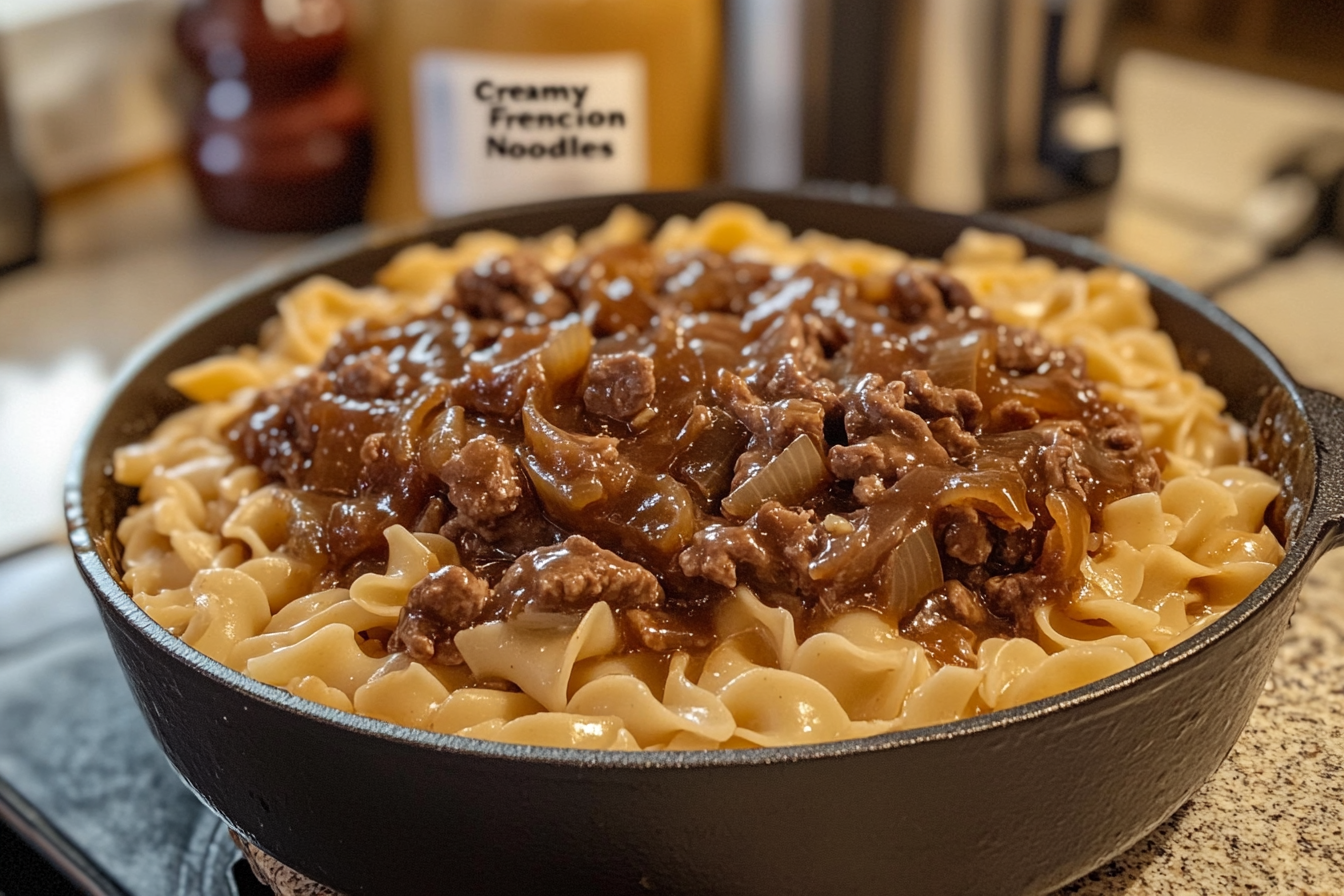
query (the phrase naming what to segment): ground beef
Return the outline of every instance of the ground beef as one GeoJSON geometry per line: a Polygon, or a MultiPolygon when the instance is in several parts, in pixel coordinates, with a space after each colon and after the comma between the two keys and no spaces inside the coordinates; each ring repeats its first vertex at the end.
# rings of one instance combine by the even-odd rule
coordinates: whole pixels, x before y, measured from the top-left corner
{"type": "Polygon", "coordinates": [[[823,316],[834,315],[842,307],[851,306],[857,298],[857,282],[852,278],[846,277],[817,262],[808,262],[794,269],[776,268],[771,279],[751,296],[750,306],[741,317],[744,330],[759,335],[782,315],[795,314],[802,316],[815,315],[823,316]]]}
{"type": "Polygon", "coordinates": [[[876,435],[854,444],[832,447],[827,455],[831,470],[840,479],[857,480],[874,475],[888,485],[919,466],[930,463],[946,463],[948,459],[947,451],[930,435],[928,440],[913,447],[910,441],[889,435],[876,435]]]}
{"type": "Polygon", "coordinates": [[[997,616],[1009,620],[1011,631],[1015,636],[1031,636],[1036,630],[1034,614],[1036,608],[1047,601],[1058,589],[1052,589],[1046,579],[1038,572],[1023,572],[989,578],[984,586],[985,604],[997,616]]]}
{"type": "Polygon", "coordinates": [[[941,517],[942,529],[941,541],[946,554],[971,566],[983,565],[989,558],[992,548],[989,525],[978,511],[965,505],[953,505],[944,510],[941,517]]]}
{"type": "Polygon", "coordinates": [[[770,562],[770,556],[758,540],[755,532],[750,526],[731,526],[720,524],[713,524],[696,532],[691,546],[682,551],[677,562],[687,576],[704,578],[729,588],[737,586],[737,566],[743,563],[758,567],[766,567],[770,562]]]}
{"type": "Polygon", "coordinates": [[[917,467],[945,465],[949,459],[948,451],[934,438],[926,419],[906,408],[907,388],[903,381],[885,383],[879,375],[869,373],[844,392],[841,398],[844,411],[844,427],[849,444],[833,446],[828,453],[828,462],[832,473],[839,478],[865,483],[856,487],[856,498],[865,504],[880,491],[917,467]]]}
{"type": "Polygon", "coordinates": [[[487,583],[461,566],[451,565],[432,572],[412,588],[388,645],[390,650],[403,650],[414,660],[449,665],[460,665],[463,659],[451,640],[456,633],[471,626],[482,617],[490,604],[491,591],[487,583]]]}
{"type": "Polygon", "coordinates": [[[457,511],[476,523],[490,524],[517,510],[523,491],[514,455],[492,435],[484,434],[471,438],[438,474],[447,487],[449,499],[457,511]]]}
{"type": "Polygon", "coordinates": [[[653,361],[648,356],[630,351],[594,356],[589,363],[583,399],[586,408],[591,413],[619,420],[628,420],[649,406],[655,394],[656,384],[653,361]]]}
{"type": "Polygon", "coordinates": [[[933,272],[914,267],[906,267],[897,272],[891,279],[889,303],[901,321],[912,324],[928,321],[941,321],[948,318],[948,311],[975,308],[974,298],[964,284],[944,272],[933,272]]]}
{"type": "Polygon", "coordinates": [[[837,385],[826,376],[829,366],[815,329],[809,326],[799,314],[782,315],[751,348],[746,356],[751,369],[744,380],[750,389],[767,401],[800,398],[819,403],[827,414],[841,408],[837,385]]]}
{"type": "Polygon", "coordinates": [[[914,370],[905,372],[902,378],[906,388],[904,406],[929,420],[953,416],[962,427],[973,427],[978,423],[982,408],[982,402],[978,394],[970,390],[940,386],[933,383],[926,371],[914,370]]]}
{"type": "Polygon", "coordinates": [[[1086,441],[1086,430],[1076,423],[1067,423],[1037,429],[1049,433],[1050,443],[1041,450],[1040,457],[1047,487],[1054,491],[1070,491],[1086,502],[1091,497],[1089,492],[1093,479],[1093,473],[1083,462],[1081,457],[1086,441]]]}
{"type": "Polygon", "coordinates": [[[960,280],[943,271],[934,274],[933,279],[943,299],[944,304],[949,310],[962,309],[972,309],[977,306],[974,297],[967,286],[960,280]]]}
{"type": "Polygon", "coordinates": [[[1058,369],[1076,378],[1083,378],[1086,366],[1086,360],[1080,349],[1075,346],[1057,346],[1049,342],[1038,331],[1001,324],[996,330],[996,364],[1003,370],[1018,373],[1043,373],[1051,369],[1058,369]]]}
{"type": "Polygon", "coordinates": [[[736,488],[756,473],[800,435],[809,435],[818,444],[824,444],[825,410],[820,403],[804,399],[786,399],[767,403],[758,398],[741,377],[725,372],[720,380],[720,389],[728,408],[750,433],[748,444],[736,461],[732,486],[736,488]]]}
{"type": "Polygon", "coordinates": [[[663,296],[680,307],[693,312],[716,311],[741,315],[747,308],[748,297],[771,279],[771,265],[755,262],[731,260],[715,253],[695,252],[675,256],[666,260],[659,271],[657,290],[663,296]]]}
{"type": "Polygon", "coordinates": [[[1040,554],[1044,533],[1034,529],[999,530],[994,528],[991,532],[994,543],[989,561],[993,566],[1001,570],[1010,569],[1019,569],[1035,563],[1040,554]]]}
{"type": "Polygon", "coordinates": [[[540,548],[522,555],[511,565],[495,589],[496,600],[510,616],[525,611],[548,612],[570,612],[586,610],[598,601],[604,601],[614,608],[656,606],[663,600],[663,591],[656,577],[642,566],[625,560],[582,536],[573,535],[558,545],[540,548]]]}
{"type": "Polygon", "coordinates": [[[657,314],[658,308],[655,292],[658,276],[658,258],[650,245],[638,242],[613,246],[577,260],[558,275],[557,282],[571,297],[595,335],[600,337],[622,333],[633,334],[648,327],[657,314]]]}
{"type": "Polygon", "coordinates": [[[543,267],[524,256],[500,256],[482,262],[458,273],[454,280],[454,297],[458,306],[474,317],[497,320],[509,324],[530,323],[535,324],[558,319],[573,311],[573,304],[565,293],[559,290],[543,267]]]}
{"type": "Polygon", "coordinates": [[[365,437],[360,449],[359,456],[362,467],[359,477],[360,491],[387,490],[405,470],[406,465],[399,463],[393,454],[391,439],[386,433],[378,432],[365,437]]]}
{"type": "Polygon", "coordinates": [[[1039,423],[1041,418],[1039,412],[1017,399],[1010,399],[993,407],[990,411],[988,416],[987,429],[993,432],[1002,432],[1029,429],[1039,423]]]}
{"type": "Polygon", "coordinates": [[[954,460],[964,461],[980,449],[980,443],[974,434],[965,430],[957,419],[949,416],[938,419],[929,424],[930,434],[954,460]]]}
{"type": "Polygon", "coordinates": [[[819,523],[814,512],[792,510],[775,501],[767,501],[752,517],[740,526],[712,525],[696,533],[692,544],[677,557],[680,568],[686,576],[703,578],[728,588],[734,587],[749,566],[754,574],[794,591],[811,591],[808,565],[820,548],[819,523]]]}
{"type": "Polygon", "coordinates": [[[338,391],[353,398],[368,400],[385,397],[390,393],[396,382],[396,377],[390,369],[386,352],[380,348],[375,347],[348,360],[335,370],[334,384],[338,391]]]}
{"type": "Polygon", "coordinates": [[[813,376],[794,354],[786,354],[768,362],[749,376],[748,381],[762,396],[770,400],[779,400],[791,398],[800,398],[815,402],[827,413],[841,406],[836,383],[826,378],[813,376]]]}
{"type": "Polygon", "coordinates": [[[809,564],[819,547],[819,525],[816,514],[810,510],[794,510],[775,501],[767,501],[755,514],[753,526],[759,532],[762,543],[793,572],[796,582],[806,578],[809,564]]]}
{"type": "Polygon", "coordinates": [[[850,443],[874,434],[893,434],[914,441],[928,441],[931,437],[927,422],[915,412],[906,409],[906,384],[898,379],[887,384],[879,374],[868,373],[843,392],[842,397],[845,430],[850,443]]]}
{"type": "Polygon", "coordinates": [[[929,275],[915,268],[904,268],[893,276],[891,298],[894,308],[902,321],[908,323],[916,323],[931,319],[938,319],[945,315],[946,307],[937,285],[929,275]]]}

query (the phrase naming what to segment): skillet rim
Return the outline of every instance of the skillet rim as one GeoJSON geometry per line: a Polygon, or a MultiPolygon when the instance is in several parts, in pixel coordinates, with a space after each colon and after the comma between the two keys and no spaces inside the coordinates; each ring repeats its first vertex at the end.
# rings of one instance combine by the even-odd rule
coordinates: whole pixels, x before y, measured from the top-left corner
{"type": "Polygon", "coordinates": [[[718,187],[683,191],[659,191],[579,197],[491,209],[409,226],[336,232],[228,282],[206,294],[152,335],[123,363],[100,407],[82,433],[65,480],[67,530],[78,567],[90,590],[143,636],[185,666],[251,698],[312,721],[354,733],[446,753],[571,768],[682,769],[760,766],[849,757],[971,736],[1048,717],[1156,679],[1150,686],[1163,687],[1159,677],[1169,668],[1211,647],[1286,591],[1313,561],[1327,532],[1319,476],[1314,476],[1302,523],[1278,567],[1254,591],[1208,628],[1132,667],[1079,688],[1016,707],[949,723],[865,737],[805,745],[698,751],[608,751],[507,744],[411,728],[327,707],[255,680],[199,652],[152,620],[113,577],[103,560],[84,511],[86,490],[108,489],[110,463],[90,469],[90,450],[99,432],[117,425],[116,404],[152,363],[189,332],[236,306],[270,292],[278,299],[280,285],[322,272],[325,268],[360,254],[399,248],[431,240],[436,233],[487,228],[500,218],[591,209],[653,200],[705,207],[721,200],[754,204],[787,201],[826,207],[849,206],[921,215],[1021,237],[1032,251],[1046,250],[1067,255],[1093,266],[1112,266],[1131,272],[1228,335],[1265,366],[1303,420],[1314,444],[1321,421],[1304,405],[1303,388],[1259,339],[1208,298],[1174,281],[1118,259],[1092,241],[993,213],[966,215],[934,211],[902,203],[882,203],[801,192],[772,193],[718,187]]]}

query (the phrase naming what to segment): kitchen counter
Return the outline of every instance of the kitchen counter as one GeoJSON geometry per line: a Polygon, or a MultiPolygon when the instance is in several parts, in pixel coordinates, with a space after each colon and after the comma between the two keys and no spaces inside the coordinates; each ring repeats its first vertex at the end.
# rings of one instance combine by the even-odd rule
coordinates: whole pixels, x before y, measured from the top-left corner
{"type": "Polygon", "coordinates": [[[1115,861],[1059,892],[1073,896],[1210,896],[1233,893],[1332,896],[1344,893],[1344,550],[1324,556],[1306,582],[1271,677],[1246,728],[1227,759],[1204,786],[1172,818],[1115,861]]]}
{"type": "MultiPolygon", "coordinates": [[[[1344,894],[1344,608],[1344,551],[1325,557],[1308,580],[1271,679],[1243,736],[1218,771],[1175,816],[1114,862],[1060,892],[1085,896],[1248,893],[1267,894],[1344,894]]],[[[11,521],[0,534],[0,554],[31,542],[59,538],[59,481],[19,485],[40,462],[21,458],[53,453],[12,418],[16,405],[5,397],[15,375],[52,379],[62,357],[79,354],[88,373],[78,391],[85,407],[110,372],[141,339],[211,287],[303,242],[294,236],[257,236],[222,230],[202,221],[180,169],[168,166],[65,200],[52,209],[46,260],[42,264],[0,279],[0,421],[12,441],[0,481],[0,516],[11,521]]],[[[1312,385],[1344,392],[1344,366],[1338,362],[1337,335],[1344,330],[1344,251],[1323,245],[1239,285],[1224,304],[1279,352],[1296,376],[1312,385]],[[1292,303],[1275,302],[1274,297],[1292,293],[1292,303]]],[[[64,446],[56,446],[56,475],[64,463],[64,446]]],[[[52,398],[70,405],[71,394],[52,398]]]]}

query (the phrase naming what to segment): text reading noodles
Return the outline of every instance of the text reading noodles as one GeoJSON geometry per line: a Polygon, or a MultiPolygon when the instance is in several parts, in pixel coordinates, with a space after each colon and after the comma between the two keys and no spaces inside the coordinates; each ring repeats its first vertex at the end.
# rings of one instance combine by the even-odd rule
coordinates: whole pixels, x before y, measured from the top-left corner
{"type": "Polygon", "coordinates": [[[499,84],[484,78],[474,85],[473,96],[488,107],[488,123],[492,133],[486,137],[486,157],[518,159],[571,158],[611,158],[616,151],[610,141],[595,141],[571,134],[552,140],[522,140],[516,134],[530,135],[535,132],[614,129],[627,127],[626,114],[620,110],[587,109],[583,105],[589,89],[587,84],[499,84]],[[519,104],[542,103],[542,108],[536,109],[519,104]]]}

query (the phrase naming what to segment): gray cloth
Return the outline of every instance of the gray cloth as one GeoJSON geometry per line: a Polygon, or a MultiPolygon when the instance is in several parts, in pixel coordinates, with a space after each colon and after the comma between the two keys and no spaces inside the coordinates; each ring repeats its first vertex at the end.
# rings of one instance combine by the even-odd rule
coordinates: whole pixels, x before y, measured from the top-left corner
{"type": "Polygon", "coordinates": [[[230,896],[235,892],[230,871],[239,854],[222,823],[184,786],[162,754],[142,718],[108,644],[93,599],[83,583],[67,548],[52,546],[0,562],[0,785],[0,799],[9,793],[10,814],[38,814],[69,842],[38,844],[47,853],[73,848],[130,896],[230,896]]]}

